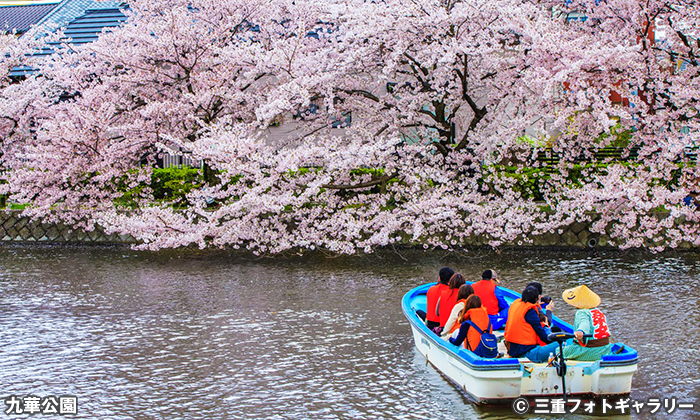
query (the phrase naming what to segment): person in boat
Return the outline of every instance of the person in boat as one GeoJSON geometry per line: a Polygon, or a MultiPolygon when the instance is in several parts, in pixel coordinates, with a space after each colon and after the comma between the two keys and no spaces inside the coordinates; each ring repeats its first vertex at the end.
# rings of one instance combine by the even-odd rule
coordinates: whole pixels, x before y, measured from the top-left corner
{"type": "Polygon", "coordinates": [[[467,299],[475,293],[471,285],[463,284],[458,291],[457,300],[443,329],[442,334],[443,338],[445,338],[454,332],[460,325],[460,318],[463,312],[467,299]]]}
{"type": "Polygon", "coordinates": [[[565,359],[569,360],[592,361],[598,360],[603,356],[611,353],[612,345],[610,338],[610,332],[605,315],[598,307],[601,301],[600,297],[585,285],[565,290],[562,295],[565,302],[577,308],[573,328],[575,337],[572,344],[566,346],[563,350],[565,359]],[[593,334],[592,338],[583,339],[584,334],[593,334]]]}
{"type": "Polygon", "coordinates": [[[444,328],[448,320],[453,308],[456,304],[458,300],[458,293],[461,286],[465,284],[465,279],[461,273],[454,273],[449,281],[447,289],[442,290],[440,298],[438,302],[436,311],[439,313],[440,327],[444,328]]]}
{"type": "Polygon", "coordinates": [[[416,314],[425,322],[427,327],[431,330],[440,326],[440,319],[439,314],[437,311],[437,304],[440,298],[442,291],[448,288],[448,284],[455,271],[448,267],[443,267],[439,272],[437,284],[434,285],[429,288],[426,294],[427,304],[426,312],[417,309],[416,314]]]}
{"type": "Polygon", "coordinates": [[[541,299],[542,301],[543,291],[543,287],[541,283],[537,282],[531,282],[525,287],[532,287],[538,290],[538,299],[540,302],[539,301],[540,306],[542,304],[541,299]]]}
{"type": "Polygon", "coordinates": [[[539,292],[535,287],[526,287],[522,293],[522,298],[514,301],[509,309],[508,317],[505,329],[505,342],[508,353],[511,357],[518,358],[525,357],[536,363],[546,362],[550,353],[554,353],[558,347],[557,342],[551,342],[548,338],[549,331],[542,326],[539,315],[540,311],[537,309],[539,292]]]}
{"type": "Polygon", "coordinates": [[[498,280],[495,271],[487,268],[482,274],[481,280],[472,284],[475,294],[479,296],[490,317],[493,328],[497,330],[501,328],[506,321],[508,314],[508,305],[501,293],[496,287],[498,280]]]}
{"type": "MultiPolygon", "coordinates": [[[[550,322],[546,315],[544,313],[540,312],[538,313],[541,325],[547,335],[551,334],[554,331],[551,327],[550,322]]],[[[545,345],[545,343],[541,342],[541,341],[538,336],[538,344],[541,345],[545,345]]]]}
{"type": "Polygon", "coordinates": [[[533,287],[538,290],[539,295],[538,298],[538,310],[546,316],[547,320],[547,325],[551,327],[552,332],[558,332],[562,330],[557,326],[553,326],[553,317],[554,301],[548,296],[544,296],[543,291],[543,287],[541,283],[537,282],[531,282],[525,287],[533,287]],[[547,298],[546,303],[543,299],[547,298]]]}
{"type": "Polygon", "coordinates": [[[468,321],[472,322],[484,332],[493,330],[489,329],[490,319],[486,310],[482,305],[481,299],[476,295],[472,295],[467,299],[465,308],[461,315],[459,326],[459,333],[455,338],[449,337],[449,342],[458,346],[463,345],[468,350],[473,351],[477,348],[481,340],[481,333],[471,326],[468,321]]]}

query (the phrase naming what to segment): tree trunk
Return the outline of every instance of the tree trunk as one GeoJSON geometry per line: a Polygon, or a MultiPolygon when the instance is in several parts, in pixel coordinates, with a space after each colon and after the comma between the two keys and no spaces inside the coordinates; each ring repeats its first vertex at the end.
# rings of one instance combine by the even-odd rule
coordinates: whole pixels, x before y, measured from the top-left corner
{"type": "Polygon", "coordinates": [[[202,167],[203,171],[203,178],[207,185],[212,186],[218,185],[222,182],[218,176],[217,171],[210,167],[208,163],[204,162],[202,167]]]}

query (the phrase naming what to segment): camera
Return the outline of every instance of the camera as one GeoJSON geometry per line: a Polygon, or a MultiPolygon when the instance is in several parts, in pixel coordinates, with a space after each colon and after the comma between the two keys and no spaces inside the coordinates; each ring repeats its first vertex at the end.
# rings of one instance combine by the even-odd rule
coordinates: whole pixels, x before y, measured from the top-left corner
{"type": "Polygon", "coordinates": [[[552,298],[549,296],[544,295],[540,297],[540,300],[541,304],[547,305],[552,302],[552,298]]]}

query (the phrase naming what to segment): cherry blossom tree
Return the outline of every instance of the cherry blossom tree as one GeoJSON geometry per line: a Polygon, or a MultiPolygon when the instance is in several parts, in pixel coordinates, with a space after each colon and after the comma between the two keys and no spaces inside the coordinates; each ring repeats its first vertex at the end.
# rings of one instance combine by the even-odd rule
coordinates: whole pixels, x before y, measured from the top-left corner
{"type": "Polygon", "coordinates": [[[336,0],[325,2],[269,0],[199,0],[153,1],[130,1],[125,25],[72,52],[67,48],[38,64],[38,71],[26,80],[3,88],[1,129],[5,190],[14,202],[29,203],[25,215],[133,235],[148,249],[184,246],[244,247],[262,253],[314,249],[348,253],[401,243],[450,249],[475,236],[493,246],[564,228],[575,221],[593,222],[592,228],[622,247],[675,247],[683,240],[699,245],[696,208],[681,203],[697,186],[697,169],[684,151],[697,139],[700,85],[697,2],[576,1],[336,0]],[[202,161],[202,185],[189,192],[185,210],[155,199],[149,184],[159,154],[172,150],[202,161]],[[596,159],[611,146],[623,147],[622,158],[596,159]],[[278,134],[282,127],[291,127],[287,136],[278,134]],[[537,159],[552,152],[557,159],[537,159]]]}

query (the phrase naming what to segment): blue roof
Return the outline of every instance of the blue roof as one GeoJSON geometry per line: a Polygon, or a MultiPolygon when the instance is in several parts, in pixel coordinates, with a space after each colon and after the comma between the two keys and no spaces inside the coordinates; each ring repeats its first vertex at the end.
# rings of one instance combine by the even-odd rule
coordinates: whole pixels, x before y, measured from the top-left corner
{"type": "Polygon", "coordinates": [[[54,28],[64,28],[73,20],[83,15],[87,10],[94,9],[101,9],[118,8],[122,6],[123,1],[107,1],[85,0],[62,0],[60,4],[40,21],[38,25],[43,25],[50,30],[54,28]]]}
{"type": "Polygon", "coordinates": [[[53,3],[49,4],[22,5],[16,6],[0,6],[0,31],[15,31],[19,34],[27,31],[33,25],[38,23],[51,11],[57,7],[58,3],[53,3]]]}
{"type": "Polygon", "coordinates": [[[110,8],[108,9],[95,9],[87,10],[84,15],[72,21],[66,28],[64,33],[70,44],[79,45],[89,43],[96,40],[103,29],[120,26],[122,22],[126,20],[124,13],[118,8],[110,8]]]}
{"type": "MultiPolygon", "coordinates": [[[[110,8],[88,9],[80,16],[71,21],[65,28],[63,41],[70,45],[78,46],[90,43],[96,40],[103,30],[119,26],[126,20],[126,16],[119,7],[110,8]]],[[[12,69],[9,76],[14,77],[19,77],[31,73],[35,70],[27,66],[19,66],[12,69]]],[[[56,43],[45,46],[41,51],[32,55],[36,57],[47,56],[53,54],[54,50],[50,47],[56,43]]]]}

